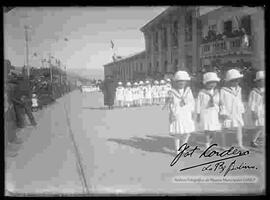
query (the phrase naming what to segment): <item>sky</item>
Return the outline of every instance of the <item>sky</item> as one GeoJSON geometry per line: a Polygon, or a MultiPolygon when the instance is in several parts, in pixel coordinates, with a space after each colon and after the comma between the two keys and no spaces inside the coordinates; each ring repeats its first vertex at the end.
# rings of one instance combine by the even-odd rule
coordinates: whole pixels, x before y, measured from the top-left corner
{"type": "Polygon", "coordinates": [[[41,58],[48,58],[49,52],[53,56],[60,59],[63,64],[67,66],[68,69],[73,68],[82,68],[103,69],[103,65],[112,61],[111,39],[114,42],[116,54],[122,56],[127,56],[134,53],[144,51],[145,45],[143,34],[140,30],[141,27],[165,10],[168,7],[65,7],[19,7],[13,9],[4,15],[4,55],[5,59],[9,59],[14,66],[23,66],[25,63],[25,35],[24,26],[29,25],[31,29],[29,31],[30,38],[29,47],[29,62],[31,66],[41,66],[41,58]],[[66,37],[69,41],[64,41],[66,37]],[[33,56],[35,52],[38,56],[33,56]]]}

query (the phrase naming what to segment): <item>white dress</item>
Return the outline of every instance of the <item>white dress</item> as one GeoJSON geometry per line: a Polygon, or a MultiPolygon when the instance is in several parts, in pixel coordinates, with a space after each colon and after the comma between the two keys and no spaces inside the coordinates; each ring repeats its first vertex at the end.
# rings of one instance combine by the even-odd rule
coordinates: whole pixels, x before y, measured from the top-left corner
{"type": "Polygon", "coordinates": [[[224,129],[225,128],[235,128],[240,126],[244,126],[244,123],[242,115],[245,111],[244,105],[242,101],[241,87],[237,86],[236,88],[222,87],[220,91],[220,114],[228,116],[229,119],[225,120],[223,124],[224,129]]]}
{"type": "Polygon", "coordinates": [[[144,88],[145,87],[141,86],[139,88],[139,92],[138,96],[139,94],[139,98],[141,101],[144,97],[144,88]]]}
{"type": "Polygon", "coordinates": [[[195,126],[194,122],[192,118],[192,112],[194,112],[194,108],[195,104],[193,95],[191,90],[188,86],[184,91],[184,89],[177,91],[174,89],[172,89],[168,92],[169,98],[170,122],[169,128],[170,134],[174,135],[177,134],[181,134],[190,133],[195,131],[195,126]],[[184,105],[181,106],[181,101],[183,100],[184,105]]]}
{"type": "Polygon", "coordinates": [[[265,116],[265,111],[264,94],[264,90],[262,89],[255,88],[250,92],[249,99],[249,103],[248,103],[250,110],[254,112],[258,115],[258,119],[255,122],[255,126],[264,126],[265,116]]]}
{"type": "Polygon", "coordinates": [[[132,102],[133,101],[132,90],[131,88],[125,88],[124,95],[126,103],[127,102],[132,102]]]}
{"type": "Polygon", "coordinates": [[[145,98],[147,99],[151,99],[152,97],[152,90],[151,86],[147,86],[145,89],[145,98]]]}
{"type": "Polygon", "coordinates": [[[38,102],[37,98],[32,98],[32,107],[38,107],[38,102]]]}
{"type": "Polygon", "coordinates": [[[209,131],[214,131],[221,130],[221,125],[219,121],[219,113],[220,107],[219,109],[220,103],[220,95],[218,91],[219,90],[207,90],[203,89],[199,92],[198,97],[196,103],[196,114],[200,114],[200,118],[199,129],[204,131],[208,130],[209,131]],[[213,103],[211,106],[211,95],[213,99],[213,103]]]}
{"type": "Polygon", "coordinates": [[[116,88],[116,101],[123,101],[124,99],[124,87],[120,86],[116,88]]]}
{"type": "Polygon", "coordinates": [[[165,86],[160,86],[159,95],[161,98],[165,98],[167,95],[168,91],[166,86],[164,85],[165,86]]]}

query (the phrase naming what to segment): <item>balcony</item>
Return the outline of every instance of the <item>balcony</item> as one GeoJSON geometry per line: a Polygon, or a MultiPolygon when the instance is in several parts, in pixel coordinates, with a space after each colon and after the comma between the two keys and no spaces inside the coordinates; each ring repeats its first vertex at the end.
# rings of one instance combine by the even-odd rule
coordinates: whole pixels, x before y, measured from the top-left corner
{"type": "Polygon", "coordinates": [[[200,45],[200,57],[203,58],[211,57],[216,56],[236,55],[250,55],[252,52],[252,39],[250,35],[248,38],[249,42],[249,46],[247,46],[243,43],[243,39],[241,36],[237,36],[239,37],[227,38],[223,39],[206,43],[200,45]]]}

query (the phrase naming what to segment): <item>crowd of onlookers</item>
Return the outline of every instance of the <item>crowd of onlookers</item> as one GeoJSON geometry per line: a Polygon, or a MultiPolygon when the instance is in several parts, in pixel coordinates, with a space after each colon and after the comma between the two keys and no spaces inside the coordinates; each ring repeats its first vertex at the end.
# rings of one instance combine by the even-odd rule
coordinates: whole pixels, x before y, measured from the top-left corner
{"type": "Polygon", "coordinates": [[[242,37],[247,34],[244,28],[240,28],[242,29],[238,29],[231,31],[226,31],[222,33],[218,33],[214,30],[209,29],[208,32],[207,36],[206,36],[202,38],[202,42],[203,44],[206,43],[215,41],[219,41],[224,39],[227,38],[242,37]]]}
{"type": "Polygon", "coordinates": [[[68,82],[63,80],[60,83],[59,78],[54,78],[52,83],[51,80],[49,69],[44,68],[42,69],[31,69],[29,77],[24,73],[14,69],[15,68],[9,67],[12,65],[5,65],[5,91],[4,89],[5,96],[4,101],[5,99],[5,137],[6,145],[10,147],[10,144],[17,144],[22,143],[22,140],[17,137],[16,133],[16,129],[25,127],[26,123],[26,115],[32,125],[34,126],[38,125],[32,112],[43,108],[43,107],[52,103],[58,98],[76,88],[68,82]]]}

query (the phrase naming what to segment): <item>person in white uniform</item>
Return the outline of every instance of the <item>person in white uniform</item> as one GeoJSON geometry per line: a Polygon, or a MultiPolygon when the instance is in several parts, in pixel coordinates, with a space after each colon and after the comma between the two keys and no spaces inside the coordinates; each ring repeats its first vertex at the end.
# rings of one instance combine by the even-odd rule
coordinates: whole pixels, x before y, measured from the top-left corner
{"type": "Polygon", "coordinates": [[[151,81],[146,80],[145,85],[144,92],[145,104],[147,105],[151,105],[152,103],[152,88],[150,82],[151,81]]]}
{"type": "Polygon", "coordinates": [[[166,82],[163,80],[160,81],[159,92],[159,101],[161,105],[164,105],[165,103],[166,98],[168,91],[166,86],[166,82]]]}
{"type": "Polygon", "coordinates": [[[198,122],[200,130],[204,131],[206,138],[206,147],[208,148],[210,145],[216,132],[221,130],[221,125],[219,121],[220,100],[220,96],[219,92],[216,88],[217,84],[220,80],[220,79],[215,72],[208,72],[203,75],[203,83],[205,87],[205,88],[200,90],[198,94],[198,97],[196,103],[197,122],[198,122]]]}
{"type": "Polygon", "coordinates": [[[138,83],[136,82],[134,82],[132,89],[133,100],[133,104],[134,106],[138,106],[138,83]]]}
{"type": "Polygon", "coordinates": [[[169,123],[170,121],[169,130],[169,134],[175,137],[175,144],[177,153],[178,155],[181,145],[187,143],[191,132],[195,132],[195,126],[194,122],[192,118],[192,114],[195,110],[194,111],[195,104],[193,95],[191,90],[189,86],[187,86],[187,82],[190,81],[190,75],[185,71],[177,71],[174,77],[175,87],[168,91],[169,99],[169,123]]]}
{"type": "Polygon", "coordinates": [[[33,94],[32,97],[32,111],[36,112],[38,109],[38,100],[36,94],[33,94]]]}
{"type": "MultiPolygon", "coordinates": [[[[243,76],[239,71],[235,69],[231,69],[226,72],[226,75],[225,80],[226,86],[222,87],[220,91],[220,101],[221,105],[220,108],[220,112],[221,118],[223,122],[223,128],[228,129],[237,129],[237,136],[238,146],[243,150],[248,150],[243,146],[242,135],[242,127],[244,126],[243,115],[245,111],[244,105],[242,101],[242,91],[240,85],[239,87],[239,82],[240,80],[243,76]]],[[[222,139],[224,144],[224,134],[222,134],[222,139]]]]}
{"type": "Polygon", "coordinates": [[[120,107],[123,107],[124,105],[124,90],[125,90],[122,84],[122,82],[118,82],[118,87],[116,89],[116,105],[120,107]]]}
{"type": "Polygon", "coordinates": [[[130,107],[131,106],[133,101],[132,94],[131,83],[129,82],[127,82],[124,94],[125,94],[125,105],[126,107],[130,107]]]}
{"type": "Polygon", "coordinates": [[[144,101],[144,85],[143,81],[140,81],[139,84],[138,91],[139,105],[140,106],[142,106],[144,101]]]}
{"type": "Polygon", "coordinates": [[[154,82],[154,84],[151,89],[152,93],[152,99],[153,99],[152,103],[153,105],[157,105],[158,103],[158,97],[159,99],[158,91],[158,87],[159,83],[156,79],[154,82]]]}
{"type": "Polygon", "coordinates": [[[252,117],[254,124],[257,128],[256,133],[254,138],[251,142],[251,146],[254,147],[258,147],[258,146],[257,142],[258,138],[262,136],[264,132],[265,116],[265,102],[264,97],[265,99],[264,86],[264,71],[259,71],[256,73],[255,84],[256,82],[256,87],[252,89],[249,96],[249,100],[248,104],[252,114],[252,117]]]}

